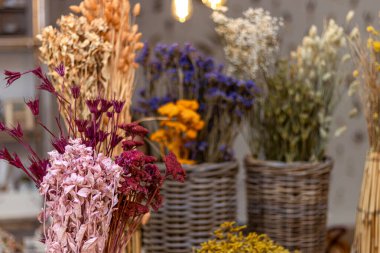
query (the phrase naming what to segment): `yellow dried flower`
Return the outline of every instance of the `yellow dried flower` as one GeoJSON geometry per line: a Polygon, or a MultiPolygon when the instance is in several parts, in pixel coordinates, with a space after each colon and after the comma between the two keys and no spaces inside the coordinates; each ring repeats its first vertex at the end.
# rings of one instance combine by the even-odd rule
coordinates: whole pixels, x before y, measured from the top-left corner
{"type": "Polygon", "coordinates": [[[170,117],[171,118],[177,116],[179,113],[179,107],[174,104],[175,103],[170,102],[162,106],[158,109],[158,113],[161,115],[170,117]]]}
{"type": "Polygon", "coordinates": [[[214,233],[216,239],[210,240],[201,244],[201,249],[197,250],[197,253],[240,253],[283,253],[289,253],[289,251],[282,247],[275,244],[268,236],[264,235],[259,235],[255,233],[251,233],[246,236],[243,235],[243,231],[245,228],[245,226],[236,226],[235,222],[224,222],[214,233]]]}
{"type": "Polygon", "coordinates": [[[192,100],[180,100],[175,103],[171,102],[162,106],[158,109],[158,113],[163,116],[166,116],[168,119],[161,122],[161,128],[151,135],[151,140],[158,142],[163,153],[166,148],[174,153],[182,164],[194,164],[196,161],[189,160],[190,152],[185,146],[185,144],[196,139],[200,130],[204,127],[205,123],[201,120],[200,116],[196,111],[199,107],[198,101],[192,100]]]}
{"type": "Polygon", "coordinates": [[[352,75],[354,76],[352,77],[356,77],[355,78],[359,76],[359,71],[358,70],[354,70],[352,75]]]}
{"type": "Polygon", "coordinates": [[[373,49],[376,53],[380,53],[380,41],[373,41],[372,44],[373,49]]]}
{"type": "Polygon", "coordinates": [[[367,28],[367,32],[368,32],[376,36],[380,34],[379,33],[373,26],[368,26],[367,28]]]}

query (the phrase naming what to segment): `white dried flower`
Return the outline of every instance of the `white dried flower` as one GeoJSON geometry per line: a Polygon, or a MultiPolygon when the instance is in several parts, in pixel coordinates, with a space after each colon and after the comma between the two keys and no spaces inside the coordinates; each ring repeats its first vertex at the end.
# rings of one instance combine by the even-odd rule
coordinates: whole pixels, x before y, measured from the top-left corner
{"type": "Polygon", "coordinates": [[[346,22],[349,23],[351,22],[355,15],[355,12],[352,10],[350,10],[347,15],[346,18],[346,22]]]}
{"type": "Polygon", "coordinates": [[[228,17],[223,13],[225,10],[221,11],[217,10],[212,14],[212,18],[216,25],[216,32],[221,36],[225,43],[224,52],[229,63],[228,70],[231,74],[235,74],[242,78],[247,78],[254,79],[259,70],[267,71],[269,66],[273,64],[276,60],[275,56],[279,49],[277,37],[279,29],[283,24],[282,20],[271,16],[269,12],[265,11],[261,8],[255,9],[250,8],[243,13],[243,17],[234,19],[228,17]]]}

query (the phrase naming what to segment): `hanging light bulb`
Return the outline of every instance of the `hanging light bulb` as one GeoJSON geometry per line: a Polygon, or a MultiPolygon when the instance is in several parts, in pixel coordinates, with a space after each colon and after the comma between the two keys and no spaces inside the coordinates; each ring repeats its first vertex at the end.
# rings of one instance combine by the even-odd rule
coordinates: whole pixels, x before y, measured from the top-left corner
{"type": "Polygon", "coordinates": [[[210,8],[212,8],[214,10],[225,5],[226,1],[227,0],[202,0],[203,3],[210,8]]]}
{"type": "Polygon", "coordinates": [[[193,8],[192,4],[192,0],[172,0],[172,14],[175,19],[182,23],[183,23],[189,19],[191,17],[193,8]]]}

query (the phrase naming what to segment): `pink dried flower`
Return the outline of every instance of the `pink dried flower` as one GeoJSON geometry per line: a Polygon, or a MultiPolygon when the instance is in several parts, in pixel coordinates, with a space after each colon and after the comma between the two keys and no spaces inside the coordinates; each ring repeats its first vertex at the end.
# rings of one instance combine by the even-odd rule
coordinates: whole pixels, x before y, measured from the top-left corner
{"type": "Polygon", "coordinates": [[[44,178],[40,188],[40,192],[45,198],[45,207],[42,214],[42,221],[46,224],[49,217],[52,220],[45,233],[47,252],[103,252],[105,246],[112,217],[113,209],[118,202],[117,190],[121,175],[121,168],[115,164],[111,159],[106,157],[101,154],[95,154],[91,147],[87,147],[81,143],[80,138],[69,142],[63,154],[53,151],[49,153],[50,159],[50,166],[47,174],[44,178]]]}

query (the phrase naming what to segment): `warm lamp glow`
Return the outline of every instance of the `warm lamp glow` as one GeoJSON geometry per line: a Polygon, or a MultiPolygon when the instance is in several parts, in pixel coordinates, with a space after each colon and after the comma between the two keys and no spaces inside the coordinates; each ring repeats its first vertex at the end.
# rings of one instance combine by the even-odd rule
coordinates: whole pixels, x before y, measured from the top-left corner
{"type": "Polygon", "coordinates": [[[203,3],[214,10],[225,5],[226,1],[227,0],[202,0],[203,3]]]}
{"type": "Polygon", "coordinates": [[[191,17],[192,13],[193,6],[192,5],[192,0],[172,0],[172,14],[175,19],[182,23],[186,21],[191,17]]]}

